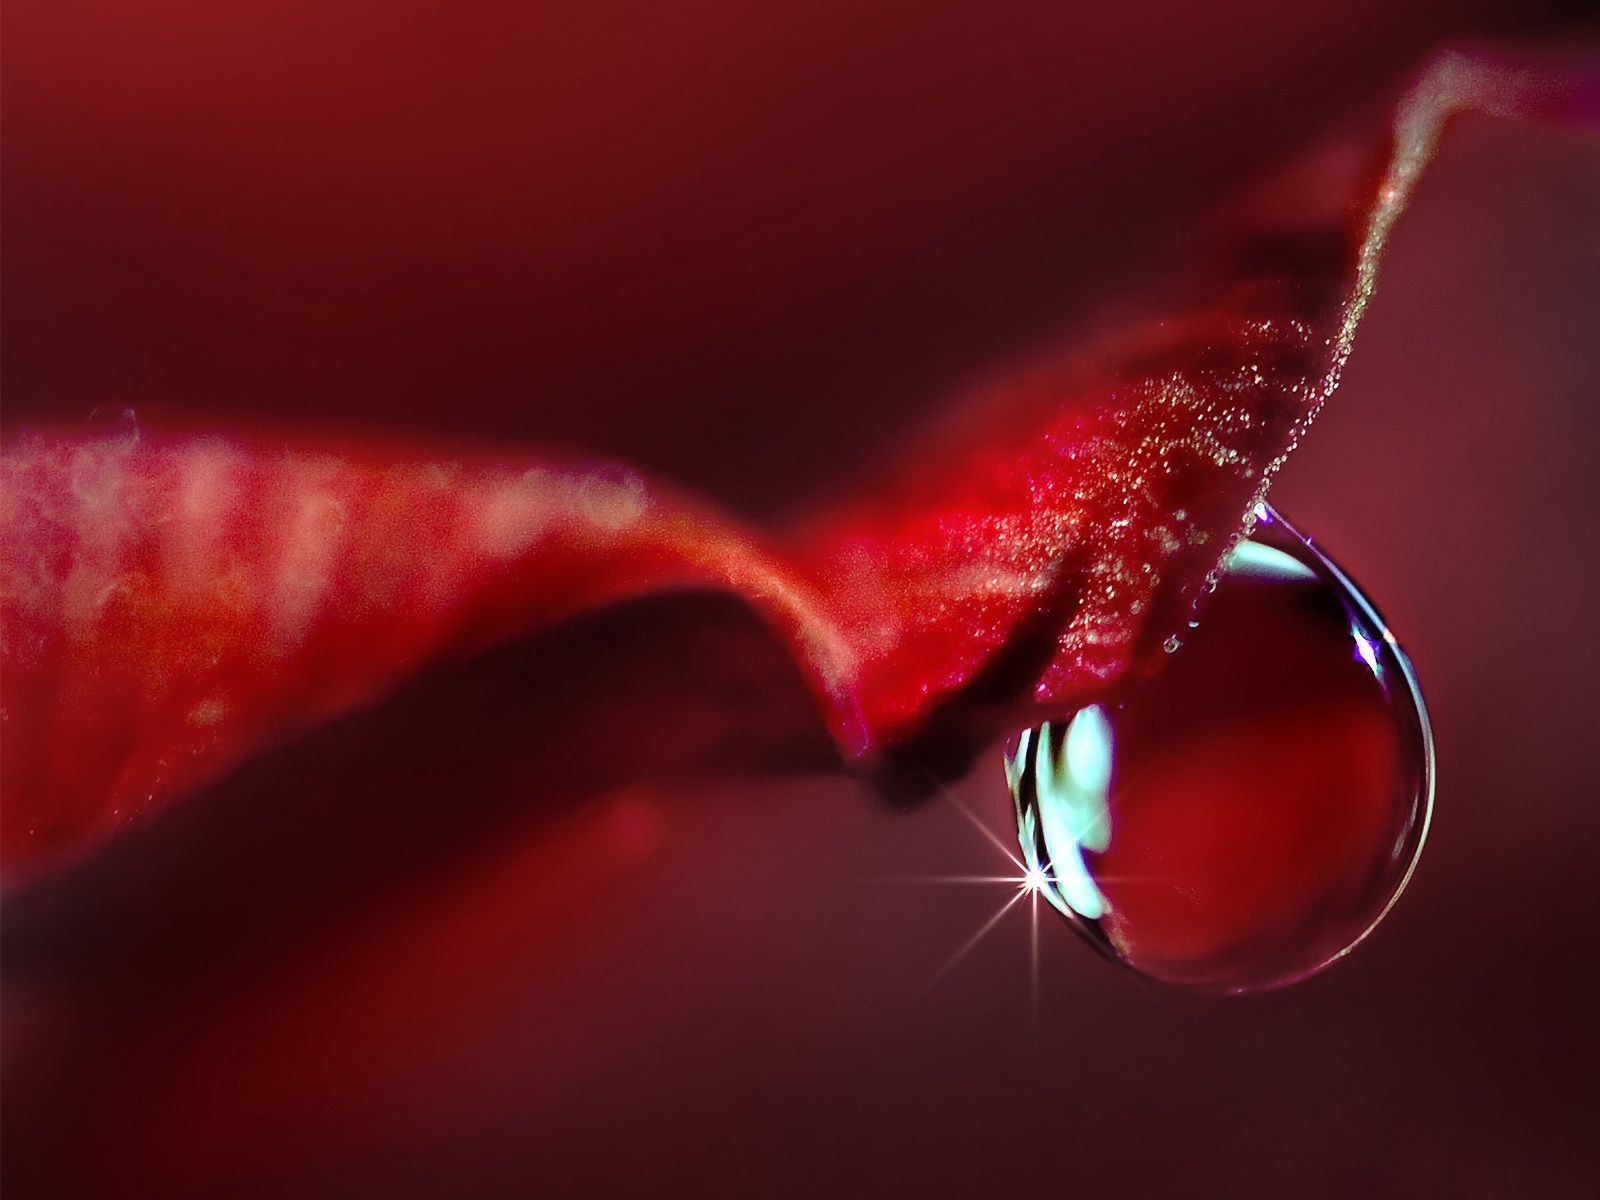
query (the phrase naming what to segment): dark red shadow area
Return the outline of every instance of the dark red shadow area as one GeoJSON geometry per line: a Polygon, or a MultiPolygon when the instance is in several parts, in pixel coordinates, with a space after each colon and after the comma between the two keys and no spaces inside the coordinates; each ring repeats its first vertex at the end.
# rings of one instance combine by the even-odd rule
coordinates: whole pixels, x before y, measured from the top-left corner
{"type": "MultiPolygon", "coordinates": [[[[676,780],[839,771],[834,745],[789,657],[756,618],[732,600],[689,593],[605,610],[475,662],[416,680],[388,700],[265,755],[125,838],[9,898],[3,937],[13,1079],[26,1081],[27,1104],[8,1111],[12,1181],[25,1193],[63,1186],[126,1191],[131,1177],[164,1171],[175,1154],[203,1174],[218,1144],[235,1151],[230,1134],[196,1122],[183,1093],[225,1063],[258,1102],[314,1111],[299,1135],[314,1144],[320,1104],[347,1089],[365,1092],[384,1076],[386,1047],[371,1030],[406,1026],[435,1008],[470,1010],[504,986],[495,963],[477,963],[477,972],[426,972],[430,941],[456,942],[493,911],[450,925],[451,896],[465,880],[494,875],[509,847],[523,862],[519,904],[536,910],[575,895],[608,911],[626,889],[633,862],[659,835],[654,789],[676,780]],[[96,1129],[94,1156],[73,1153],[83,1128],[96,1129]],[[374,955],[403,976],[345,962],[374,955]]],[[[539,940],[564,937],[553,914],[539,940]]]]}

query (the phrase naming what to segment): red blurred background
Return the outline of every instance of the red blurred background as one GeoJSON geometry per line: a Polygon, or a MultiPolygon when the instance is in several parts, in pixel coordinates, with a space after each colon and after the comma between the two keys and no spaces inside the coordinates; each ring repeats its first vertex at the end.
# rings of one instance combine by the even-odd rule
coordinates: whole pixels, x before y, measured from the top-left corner
{"type": "MultiPolygon", "coordinates": [[[[1369,588],[1418,661],[1440,742],[1440,810],[1413,888],[1377,937],[1321,979],[1264,998],[1224,1001],[1165,991],[1107,967],[1052,924],[1043,933],[1043,1021],[1029,1028],[1026,920],[1009,921],[930,988],[922,986],[1003,899],[1003,889],[904,887],[893,876],[990,871],[999,856],[944,799],[899,812],[833,768],[798,679],[751,618],[725,603],[689,598],[628,605],[435,677],[262,762],[66,874],[6,898],[4,1177],[7,1195],[380,1195],[961,1193],[994,1188],[1096,1189],[1120,1196],[1578,1197],[1593,1194],[1592,851],[1600,777],[1592,747],[1595,378],[1600,378],[1600,156],[1593,136],[1467,120],[1454,131],[1398,235],[1344,386],[1273,495],[1369,588]]],[[[13,0],[5,13],[5,423],[80,419],[105,403],[201,424],[324,422],[585,448],[628,458],[756,516],[777,516],[870,471],[963,381],[1161,275],[1209,206],[1320,133],[1380,108],[1440,39],[1550,31],[1582,13],[1577,5],[1175,3],[1097,7],[694,3],[680,6],[13,0]]],[[[982,764],[959,792],[1002,837],[1008,813],[997,764],[982,764]]]]}

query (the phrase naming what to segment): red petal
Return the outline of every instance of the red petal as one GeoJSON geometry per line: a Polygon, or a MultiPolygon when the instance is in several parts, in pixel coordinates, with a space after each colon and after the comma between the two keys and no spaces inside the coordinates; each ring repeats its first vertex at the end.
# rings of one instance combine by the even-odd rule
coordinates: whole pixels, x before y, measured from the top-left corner
{"type": "Polygon", "coordinates": [[[845,738],[862,736],[852,700],[850,653],[807,583],[730,523],[616,468],[524,460],[513,464],[394,456],[369,447],[293,447],[195,438],[161,445],[70,437],[33,437],[6,453],[3,525],[7,753],[3,759],[7,853],[36,856],[67,848],[209,778],[283,733],[367,701],[425,663],[466,655],[622,595],[681,584],[716,584],[749,598],[787,638],[845,738]]]}
{"type": "MultiPolygon", "coordinates": [[[[868,497],[824,524],[806,559],[816,578],[826,580],[848,637],[861,655],[860,701],[878,737],[891,741],[914,735],[938,703],[955,698],[1004,658],[999,679],[984,679],[980,704],[1024,696],[1058,712],[1148,654],[1188,619],[1209,575],[1245,528],[1279,466],[1337,383],[1372,288],[1385,240],[1431,155],[1444,121],[1456,110],[1593,118],[1600,71],[1563,75],[1446,54],[1427,71],[1397,109],[1390,136],[1380,145],[1334,145],[1250,198],[1231,216],[1214,269],[1197,289],[1202,301],[1129,330],[1125,323],[1092,351],[1061,358],[977,392],[948,448],[888,497],[868,497]]],[[[1022,724],[1026,717],[1001,708],[994,719],[1022,724]]]]}
{"type": "Polygon", "coordinates": [[[1060,705],[1128,669],[1179,625],[1295,439],[1337,383],[1386,235],[1429,156],[1444,116],[1463,104],[1505,113],[1572,99],[1548,80],[1454,57],[1443,60],[1401,106],[1386,156],[1332,152],[1253,203],[1196,305],[977,394],[955,450],[929,456],[896,487],[812,522],[793,554],[776,554],[728,519],[622,469],[549,461],[406,455],[374,447],[187,438],[162,443],[58,433],[26,436],[6,451],[0,556],[4,585],[5,846],[9,860],[37,859],[74,849],[161,800],[191,788],[294,729],[371,699],[422,664],[478,651],[597,604],[643,590],[711,583],[745,596],[787,640],[848,753],[895,745],[937,728],[963,746],[1033,704],[1060,705]]]}

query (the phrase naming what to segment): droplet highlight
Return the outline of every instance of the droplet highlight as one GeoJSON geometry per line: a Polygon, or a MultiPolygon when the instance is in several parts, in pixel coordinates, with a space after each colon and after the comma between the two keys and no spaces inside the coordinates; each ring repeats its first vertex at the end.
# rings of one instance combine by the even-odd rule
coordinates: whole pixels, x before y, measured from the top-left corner
{"type": "Polygon", "coordinates": [[[1043,894],[1099,951],[1147,976],[1171,983],[1233,994],[1277,987],[1311,975],[1347,953],[1375,927],[1407,883],[1425,837],[1432,798],[1433,740],[1414,670],[1370,601],[1340,569],[1276,512],[1263,508],[1252,534],[1232,551],[1198,624],[1142,678],[1130,679],[1065,718],[1022,732],[1007,750],[1005,772],[1015,805],[1024,863],[1044,880],[1043,894]]]}

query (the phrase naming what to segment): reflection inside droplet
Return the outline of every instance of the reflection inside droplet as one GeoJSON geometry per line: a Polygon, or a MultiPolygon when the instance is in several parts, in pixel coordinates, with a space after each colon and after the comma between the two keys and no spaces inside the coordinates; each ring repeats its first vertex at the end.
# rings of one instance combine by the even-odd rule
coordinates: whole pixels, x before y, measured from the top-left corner
{"type": "Polygon", "coordinates": [[[1024,862],[1046,880],[1041,893],[1102,951],[1152,978],[1234,993],[1282,985],[1317,971],[1358,943],[1382,917],[1409,877],[1425,833],[1432,788],[1432,738],[1412,667],[1372,606],[1348,578],[1277,514],[1265,509],[1253,535],[1232,552],[1200,623],[1149,677],[1130,680],[1064,719],[1023,732],[1008,749],[1004,771],[1014,799],[1024,862]]]}

